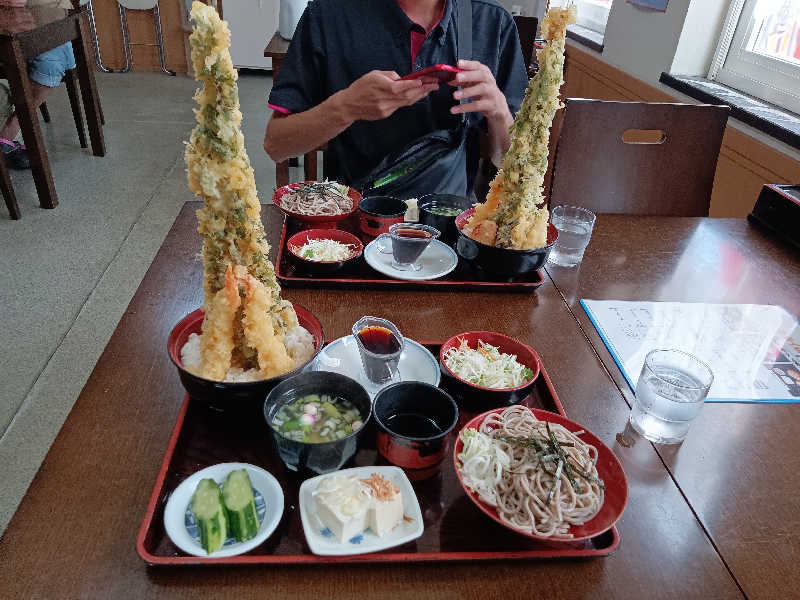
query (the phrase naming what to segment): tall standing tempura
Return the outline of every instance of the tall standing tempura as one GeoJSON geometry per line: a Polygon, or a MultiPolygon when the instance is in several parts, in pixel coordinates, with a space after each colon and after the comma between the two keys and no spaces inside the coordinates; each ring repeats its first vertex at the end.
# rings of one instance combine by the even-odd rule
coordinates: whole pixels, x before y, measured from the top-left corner
{"type": "Polygon", "coordinates": [[[558,96],[563,80],[563,72],[566,26],[576,21],[577,12],[574,6],[566,8],[551,8],[541,23],[541,33],[548,45],[536,51],[539,70],[531,80],[520,109],[511,128],[511,145],[503,160],[502,168],[493,181],[485,203],[476,205],[475,215],[465,227],[465,232],[478,241],[503,248],[526,249],[537,248],[546,245],[549,214],[543,196],[543,184],[548,165],[549,135],[555,113],[561,106],[558,96]]]}
{"type": "Polygon", "coordinates": [[[200,343],[201,364],[191,370],[208,379],[223,380],[232,366],[243,370],[256,369],[262,378],[281,374],[293,368],[293,358],[287,350],[285,340],[287,330],[297,326],[297,319],[291,304],[282,300],[272,264],[268,260],[269,248],[261,220],[253,170],[245,150],[235,72],[229,52],[230,32],[214,8],[195,1],[190,15],[196,26],[190,37],[192,63],[198,81],[203,84],[194,96],[200,107],[195,110],[197,124],[192,133],[185,154],[190,189],[204,200],[204,207],[197,211],[198,230],[203,236],[202,254],[204,271],[205,315],[200,343]]]}

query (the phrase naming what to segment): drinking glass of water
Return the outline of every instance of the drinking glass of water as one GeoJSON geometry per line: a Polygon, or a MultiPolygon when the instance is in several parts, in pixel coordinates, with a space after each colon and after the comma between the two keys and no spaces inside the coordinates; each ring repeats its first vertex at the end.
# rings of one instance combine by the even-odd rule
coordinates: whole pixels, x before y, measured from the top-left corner
{"type": "Polygon", "coordinates": [[[704,362],[690,354],[677,350],[653,350],[646,355],[642,371],[636,387],[635,398],[630,416],[630,423],[635,430],[652,442],[662,444],[673,444],[682,442],[687,434],[692,420],[699,414],[713,381],[713,372],[704,362]]]}
{"type": "Polygon", "coordinates": [[[571,267],[580,263],[591,236],[596,217],[594,213],[581,207],[567,206],[562,205],[554,208],[551,215],[551,222],[558,231],[558,238],[549,255],[549,261],[561,266],[571,267]]]}

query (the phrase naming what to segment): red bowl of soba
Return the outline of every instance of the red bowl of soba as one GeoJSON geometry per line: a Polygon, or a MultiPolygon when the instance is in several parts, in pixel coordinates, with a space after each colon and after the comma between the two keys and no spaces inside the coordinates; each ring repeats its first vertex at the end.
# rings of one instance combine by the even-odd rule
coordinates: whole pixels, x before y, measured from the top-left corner
{"type": "MultiPolygon", "coordinates": [[[[553,543],[564,542],[571,543],[592,538],[602,534],[612,528],[621,516],[626,506],[628,497],[628,488],[626,476],[619,461],[612,451],[598,438],[584,427],[558,414],[543,410],[521,406],[513,406],[494,409],[481,414],[470,420],[459,433],[454,445],[453,458],[456,474],[466,494],[483,513],[504,527],[521,535],[534,539],[553,543]],[[559,435],[553,425],[561,425],[570,433],[581,432],[579,439],[595,448],[597,453],[595,465],[597,476],[603,483],[603,496],[599,511],[591,518],[582,524],[571,524],[566,532],[573,537],[560,537],[541,535],[518,527],[501,518],[497,508],[488,503],[465,484],[464,476],[461,469],[462,461],[459,456],[464,450],[462,435],[468,429],[479,429],[486,419],[493,415],[500,415],[506,411],[529,411],[536,420],[550,423],[555,435],[559,435]]],[[[534,466],[523,465],[528,481],[533,481],[536,475],[534,466]]],[[[519,467],[514,467],[514,471],[519,472],[519,467]]],[[[545,501],[539,506],[548,506],[545,501]]],[[[515,417],[517,413],[510,413],[511,417],[515,417]]],[[[537,502],[531,498],[529,502],[537,502]]]]}
{"type": "Polygon", "coordinates": [[[339,185],[333,182],[304,181],[280,187],[274,192],[272,200],[275,206],[288,216],[303,223],[304,228],[331,229],[337,228],[340,222],[350,217],[358,208],[362,195],[355,189],[347,187],[346,198],[343,202],[333,191],[326,192],[325,186],[339,185]]]}

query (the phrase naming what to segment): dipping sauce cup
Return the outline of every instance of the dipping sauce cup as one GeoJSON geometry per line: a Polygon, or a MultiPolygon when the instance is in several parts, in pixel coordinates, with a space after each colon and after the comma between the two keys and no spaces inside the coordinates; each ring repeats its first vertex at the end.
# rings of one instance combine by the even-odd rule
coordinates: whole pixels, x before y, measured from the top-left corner
{"type": "Polygon", "coordinates": [[[414,223],[397,223],[389,227],[389,235],[391,239],[393,259],[391,264],[393,268],[403,271],[421,271],[421,265],[414,264],[432,241],[441,235],[440,231],[430,226],[414,223]]]}
{"type": "Polygon", "coordinates": [[[380,385],[392,380],[399,381],[400,377],[398,367],[400,356],[403,349],[404,339],[398,328],[391,322],[385,319],[371,316],[364,316],[355,323],[352,328],[352,334],[357,344],[361,360],[366,376],[372,383],[380,385]]]}
{"type": "Polygon", "coordinates": [[[422,382],[408,381],[389,385],[379,392],[374,401],[373,412],[378,428],[377,444],[380,454],[391,463],[404,469],[410,480],[418,480],[430,477],[437,473],[445,456],[446,445],[445,438],[458,422],[458,408],[452,397],[441,388],[422,382]]]}

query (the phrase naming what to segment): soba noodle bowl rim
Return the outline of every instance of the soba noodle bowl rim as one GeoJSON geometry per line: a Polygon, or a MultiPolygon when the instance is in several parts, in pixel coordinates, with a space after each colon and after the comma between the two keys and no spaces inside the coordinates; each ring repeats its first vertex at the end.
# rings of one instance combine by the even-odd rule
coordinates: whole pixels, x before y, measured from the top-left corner
{"type": "Polygon", "coordinates": [[[519,529],[501,519],[496,508],[482,501],[477,494],[468,488],[463,482],[458,455],[463,451],[462,433],[468,429],[479,430],[482,423],[489,415],[501,413],[510,407],[502,406],[477,415],[468,421],[460,430],[453,446],[453,463],[458,480],[465,493],[480,510],[499,524],[516,533],[532,539],[558,543],[571,543],[596,537],[612,529],[621,517],[627,505],[629,493],[627,477],[616,455],[590,430],[563,415],[542,409],[525,407],[539,420],[561,425],[571,432],[583,431],[581,438],[596,448],[598,453],[597,468],[599,477],[604,481],[606,493],[603,506],[594,517],[582,525],[569,527],[569,533],[574,534],[572,538],[542,536],[519,529]],[[602,518],[603,526],[596,525],[597,519],[602,518]]]}
{"type": "Polygon", "coordinates": [[[304,184],[323,183],[319,181],[308,180],[306,181],[291,183],[277,188],[273,194],[272,199],[273,204],[285,214],[302,221],[315,222],[330,222],[342,220],[350,216],[358,210],[360,202],[363,198],[362,194],[357,190],[348,186],[347,196],[352,200],[353,206],[351,210],[343,213],[318,215],[311,215],[293,212],[282,206],[281,197],[290,191],[297,189],[304,184]]]}

